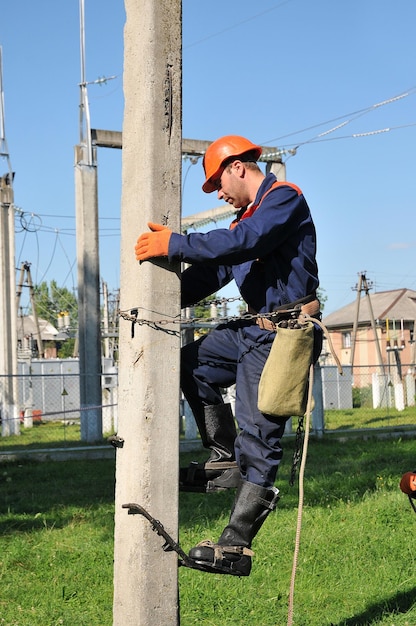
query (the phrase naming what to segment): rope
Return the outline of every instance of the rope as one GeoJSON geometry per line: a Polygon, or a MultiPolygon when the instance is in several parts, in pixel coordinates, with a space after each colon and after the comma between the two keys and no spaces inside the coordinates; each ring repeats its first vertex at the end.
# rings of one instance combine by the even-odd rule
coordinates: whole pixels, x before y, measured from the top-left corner
{"type": "Polygon", "coordinates": [[[299,498],[295,546],[289,595],[288,619],[287,626],[292,626],[293,622],[294,590],[299,551],[303,509],[304,491],[304,476],[309,438],[310,424],[310,420],[312,408],[313,375],[314,369],[313,363],[310,367],[310,371],[308,395],[306,415],[304,442],[301,465],[299,472],[299,498]]]}
{"type": "MultiPolygon", "coordinates": [[[[305,426],[304,441],[301,464],[299,472],[299,498],[295,544],[289,595],[288,616],[287,626],[293,626],[293,621],[294,593],[296,573],[300,546],[300,538],[302,521],[304,494],[304,474],[306,462],[310,428],[310,421],[312,409],[313,388],[314,366],[312,363],[310,367],[307,406],[305,417],[306,419],[305,426]]],[[[300,317],[307,319],[320,326],[328,342],[329,347],[338,369],[339,373],[342,374],[342,367],[333,347],[327,328],[321,321],[306,314],[300,317]]]]}
{"type": "Polygon", "coordinates": [[[336,353],[335,352],[329,332],[326,326],[318,319],[306,314],[307,315],[300,316],[300,323],[302,320],[302,318],[307,319],[320,327],[324,335],[327,340],[329,348],[336,364],[339,374],[342,375],[343,373],[342,366],[336,353]]]}

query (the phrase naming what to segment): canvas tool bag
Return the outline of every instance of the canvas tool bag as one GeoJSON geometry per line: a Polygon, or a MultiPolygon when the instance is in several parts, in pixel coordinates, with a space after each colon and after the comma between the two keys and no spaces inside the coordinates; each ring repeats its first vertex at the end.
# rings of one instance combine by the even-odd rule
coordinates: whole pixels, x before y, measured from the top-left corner
{"type": "Polygon", "coordinates": [[[282,417],[303,416],[306,412],[309,372],[313,359],[314,337],[314,326],[311,320],[297,324],[295,328],[277,326],[276,333],[270,352],[261,375],[258,391],[258,407],[261,412],[269,415],[282,417]]]}

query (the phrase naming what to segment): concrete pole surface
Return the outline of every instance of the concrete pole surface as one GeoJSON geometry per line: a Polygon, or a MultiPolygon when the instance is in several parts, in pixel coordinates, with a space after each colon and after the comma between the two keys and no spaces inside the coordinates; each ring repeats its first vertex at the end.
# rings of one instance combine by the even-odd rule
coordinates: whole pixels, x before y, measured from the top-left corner
{"type": "MultiPolygon", "coordinates": [[[[170,626],[179,623],[177,554],[163,551],[163,539],[153,531],[148,521],[140,515],[129,515],[123,504],[138,503],[164,524],[167,531],[177,538],[178,530],[179,386],[180,326],[169,322],[158,329],[148,324],[133,324],[120,319],[119,415],[118,435],[125,443],[116,450],[114,585],[113,626],[170,626]]],[[[175,232],[180,232],[181,149],[181,0],[126,0],[124,83],[125,105],[123,139],[120,309],[127,312],[137,308],[139,320],[171,320],[180,314],[180,282],[176,273],[151,262],[138,263],[135,259],[134,246],[139,235],[148,230],[147,221],[163,223],[175,232]]]]}
{"type": "Polygon", "coordinates": [[[1,432],[2,436],[20,434],[20,428],[17,403],[18,396],[17,371],[17,319],[15,262],[13,189],[4,175],[0,180],[0,258],[1,262],[0,271],[0,326],[0,404],[1,432]]]}
{"type": "Polygon", "coordinates": [[[281,162],[268,162],[266,168],[266,173],[270,173],[268,172],[274,173],[278,181],[282,181],[283,182],[287,180],[286,175],[286,164],[281,162]]]}
{"type": "Polygon", "coordinates": [[[94,442],[102,439],[101,353],[100,308],[100,283],[98,229],[98,187],[96,166],[88,164],[87,146],[75,146],[75,177],[78,278],[78,331],[80,378],[81,430],[81,437],[83,441],[94,442]]]}

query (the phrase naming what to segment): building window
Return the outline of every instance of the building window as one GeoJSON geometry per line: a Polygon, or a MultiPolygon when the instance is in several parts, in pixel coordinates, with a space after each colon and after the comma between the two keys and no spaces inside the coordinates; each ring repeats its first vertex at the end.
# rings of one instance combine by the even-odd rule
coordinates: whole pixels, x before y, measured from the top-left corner
{"type": "Polygon", "coordinates": [[[347,331],[342,333],[342,347],[345,348],[351,348],[351,332],[347,331]]]}

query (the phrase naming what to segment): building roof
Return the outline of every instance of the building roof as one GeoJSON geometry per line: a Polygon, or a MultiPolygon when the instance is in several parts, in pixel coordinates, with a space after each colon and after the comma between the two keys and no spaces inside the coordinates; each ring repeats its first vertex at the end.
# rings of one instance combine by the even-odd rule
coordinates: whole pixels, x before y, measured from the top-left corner
{"type": "MultiPolygon", "coordinates": [[[[35,321],[33,315],[26,316],[19,316],[17,322],[17,331],[18,339],[21,339],[26,336],[32,336],[36,338],[37,333],[35,321]]],[[[43,319],[38,319],[39,329],[42,341],[60,341],[60,335],[57,329],[49,322],[43,319]]]]}
{"type": "Polygon", "coordinates": [[[371,309],[372,309],[374,320],[391,320],[416,321],[416,291],[404,288],[394,290],[361,295],[360,300],[356,300],[323,318],[323,323],[330,329],[346,327],[351,327],[354,323],[357,313],[357,306],[359,306],[358,324],[371,324],[371,309]]]}

